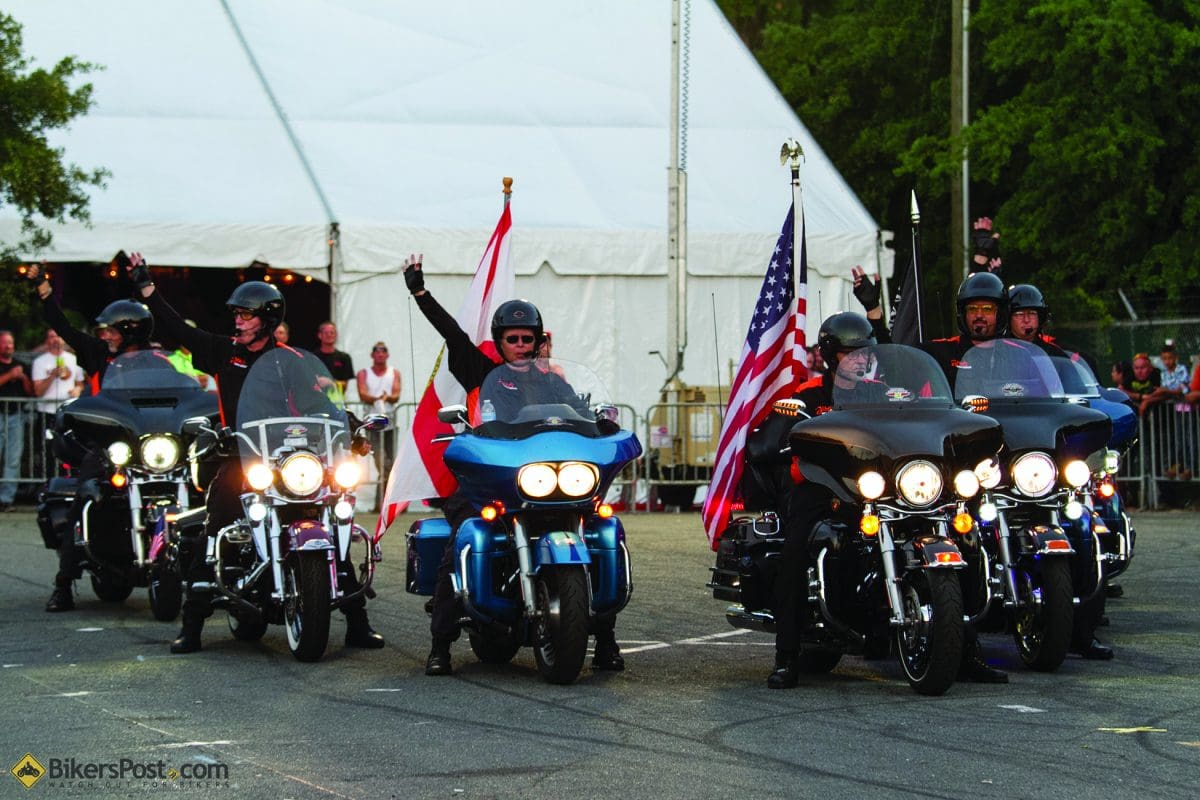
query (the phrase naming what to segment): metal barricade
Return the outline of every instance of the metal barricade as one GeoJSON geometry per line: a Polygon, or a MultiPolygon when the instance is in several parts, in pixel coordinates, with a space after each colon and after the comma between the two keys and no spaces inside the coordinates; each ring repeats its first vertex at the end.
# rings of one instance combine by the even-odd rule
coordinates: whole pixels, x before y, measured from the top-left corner
{"type": "Polygon", "coordinates": [[[645,458],[644,470],[651,492],[651,508],[656,498],[662,499],[664,505],[682,509],[690,509],[696,488],[710,483],[724,407],[716,403],[658,403],[648,407],[645,416],[645,458]]]}
{"type": "Polygon", "coordinates": [[[57,472],[58,465],[45,432],[53,427],[54,414],[39,410],[38,405],[49,403],[57,409],[63,402],[22,398],[0,398],[0,483],[16,483],[16,498],[29,499],[35,496],[38,488],[57,472]]]}

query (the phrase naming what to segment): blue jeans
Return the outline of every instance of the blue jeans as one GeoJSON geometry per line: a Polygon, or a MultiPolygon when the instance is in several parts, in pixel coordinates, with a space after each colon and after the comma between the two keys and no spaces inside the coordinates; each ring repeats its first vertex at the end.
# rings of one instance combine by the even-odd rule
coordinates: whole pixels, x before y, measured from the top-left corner
{"type": "Polygon", "coordinates": [[[16,480],[20,474],[20,468],[24,445],[24,418],[19,406],[14,402],[7,402],[2,407],[3,416],[0,420],[0,447],[3,451],[3,463],[2,480],[0,480],[0,504],[9,505],[14,501],[18,486],[16,480]]]}

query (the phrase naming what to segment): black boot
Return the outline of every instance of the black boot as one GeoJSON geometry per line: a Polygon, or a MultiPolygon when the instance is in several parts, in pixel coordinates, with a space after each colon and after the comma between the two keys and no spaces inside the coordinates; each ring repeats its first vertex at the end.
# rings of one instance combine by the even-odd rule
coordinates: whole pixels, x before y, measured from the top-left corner
{"type": "Polygon", "coordinates": [[[1001,670],[989,666],[980,655],[977,642],[965,645],[957,680],[969,682],[997,684],[1005,684],[1009,682],[1008,674],[1001,670]]]}
{"type": "Polygon", "coordinates": [[[181,630],[177,638],[170,643],[170,652],[174,654],[185,654],[201,650],[201,634],[205,619],[189,619],[185,617],[181,630]]]}
{"type": "Polygon", "coordinates": [[[425,674],[429,676],[440,676],[452,674],[452,670],[450,650],[450,643],[435,639],[426,663],[425,674]]]}
{"type": "Polygon", "coordinates": [[[593,670],[612,671],[623,671],[625,665],[613,632],[607,631],[596,634],[596,641],[593,655],[592,666],[593,670]]]}
{"type": "Polygon", "coordinates": [[[360,609],[346,613],[347,628],[345,639],[345,646],[367,649],[379,649],[384,647],[385,643],[384,637],[370,626],[365,609],[360,609]]]}
{"type": "Polygon", "coordinates": [[[772,689],[784,689],[793,688],[798,685],[800,673],[798,663],[798,654],[793,652],[777,651],[775,658],[775,669],[768,677],[767,682],[768,687],[772,689]]]}
{"type": "Polygon", "coordinates": [[[68,611],[74,609],[71,580],[58,575],[55,580],[55,587],[45,607],[45,611],[53,613],[68,611]]]}
{"type": "Polygon", "coordinates": [[[1072,643],[1070,650],[1071,653],[1078,655],[1087,660],[1110,660],[1114,658],[1114,652],[1112,648],[1104,645],[1097,639],[1093,637],[1089,642],[1072,643]]]}

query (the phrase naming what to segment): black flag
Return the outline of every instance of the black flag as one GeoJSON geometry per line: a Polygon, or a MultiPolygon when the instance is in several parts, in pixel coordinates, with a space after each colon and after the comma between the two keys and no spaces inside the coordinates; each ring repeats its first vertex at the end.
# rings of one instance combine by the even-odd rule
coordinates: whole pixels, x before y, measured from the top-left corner
{"type": "Polygon", "coordinates": [[[893,303],[893,308],[891,332],[892,341],[899,344],[913,345],[925,342],[925,330],[921,302],[919,212],[917,206],[915,192],[912,193],[912,259],[893,303]]]}

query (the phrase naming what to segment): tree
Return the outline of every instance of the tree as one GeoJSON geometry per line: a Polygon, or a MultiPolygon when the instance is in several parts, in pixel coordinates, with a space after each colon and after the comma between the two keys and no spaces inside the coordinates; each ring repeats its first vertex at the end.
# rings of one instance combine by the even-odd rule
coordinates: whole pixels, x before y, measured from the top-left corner
{"type": "MultiPolygon", "coordinates": [[[[92,85],[84,84],[72,89],[70,83],[98,67],[71,57],[64,58],[49,70],[33,69],[22,51],[21,26],[10,16],[0,13],[0,205],[15,208],[21,219],[21,238],[17,241],[0,243],[0,259],[9,275],[18,253],[42,250],[51,243],[51,234],[44,226],[47,221],[64,222],[67,218],[88,222],[88,186],[102,186],[108,174],[104,169],[87,170],[64,161],[64,151],[49,144],[47,133],[66,126],[92,106],[92,85]]],[[[10,282],[0,282],[0,318],[22,331],[21,345],[27,345],[41,337],[28,324],[34,313],[27,295],[10,282]]]]}

